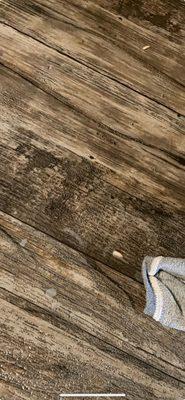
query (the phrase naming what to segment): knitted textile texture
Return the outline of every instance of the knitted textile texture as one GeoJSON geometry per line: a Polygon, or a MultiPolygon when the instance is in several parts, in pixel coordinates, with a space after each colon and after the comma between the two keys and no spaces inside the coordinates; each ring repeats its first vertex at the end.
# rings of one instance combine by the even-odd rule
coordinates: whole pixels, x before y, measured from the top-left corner
{"type": "Polygon", "coordinates": [[[142,270],[143,279],[146,291],[146,304],[144,312],[146,314],[153,317],[157,321],[159,321],[162,325],[179,330],[185,331],[185,259],[158,256],[160,257],[152,257],[146,256],[143,261],[142,270]]]}

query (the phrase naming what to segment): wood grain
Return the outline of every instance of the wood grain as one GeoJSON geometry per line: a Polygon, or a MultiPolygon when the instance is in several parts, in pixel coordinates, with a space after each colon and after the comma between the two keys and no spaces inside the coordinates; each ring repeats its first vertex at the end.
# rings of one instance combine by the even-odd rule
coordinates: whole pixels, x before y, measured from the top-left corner
{"type": "Polygon", "coordinates": [[[87,391],[95,392],[101,387],[103,391],[123,390],[129,399],[146,399],[146,394],[151,400],[161,398],[166,399],[183,398],[185,391],[184,336],[180,333],[163,329],[155,322],[142,315],[140,309],[143,305],[143,286],[91,259],[83,256],[66,246],[11,217],[1,212],[1,268],[0,277],[1,321],[1,377],[6,383],[2,390],[5,397],[13,390],[19,399],[27,399],[30,394],[32,399],[55,399],[60,392],[87,391]],[[49,296],[47,291],[51,288],[55,290],[54,297],[49,296]]]}
{"type": "Polygon", "coordinates": [[[183,2],[179,0],[166,0],[168,1],[154,0],[151,4],[146,0],[140,0],[136,2],[132,0],[97,0],[96,3],[107,10],[111,11],[115,14],[119,15],[119,19],[122,20],[122,16],[123,16],[134,22],[139,25],[149,29],[154,32],[157,32],[161,35],[165,35],[169,40],[180,43],[184,43],[183,42],[185,35],[185,7],[183,2]]]}
{"type": "Polygon", "coordinates": [[[183,400],[185,396],[185,338],[183,333],[164,328],[143,313],[145,298],[144,288],[141,282],[141,265],[144,255],[185,256],[185,203],[184,198],[185,176],[185,55],[184,5],[179,0],[156,1],[109,0],[68,0],[2,0],[0,22],[0,92],[0,306],[0,400],[56,400],[61,392],[124,392],[127,400],[183,400]],[[115,258],[116,251],[122,255],[115,258]]]}
{"type": "Polygon", "coordinates": [[[25,1],[19,0],[15,2],[11,0],[2,0],[1,21],[12,26],[30,36],[38,40],[62,53],[115,80],[174,110],[178,113],[184,115],[185,92],[183,88],[185,84],[185,60],[184,43],[174,43],[158,34],[139,26],[124,18],[120,21],[118,17],[101,8],[94,2],[80,0],[64,1],[53,0],[25,1]],[[150,45],[149,51],[142,50],[145,45],[150,45]]]}
{"type": "Polygon", "coordinates": [[[120,139],[132,138],[132,147],[135,146],[135,151],[137,154],[137,146],[134,142],[145,145],[148,145],[155,150],[164,150],[167,156],[177,157],[177,161],[179,161],[178,156],[185,154],[185,118],[179,116],[174,112],[158,104],[106,77],[102,76],[98,73],[66,57],[40,43],[22,34],[7,26],[0,25],[1,45],[1,54],[0,61],[7,66],[17,72],[22,76],[73,109],[76,114],[83,114],[84,122],[88,121],[89,126],[94,121],[97,127],[106,129],[108,135],[120,139]],[[14,55],[16,45],[17,53],[16,58],[14,55]]]}
{"type": "MultiPolygon", "coordinates": [[[[145,203],[137,197],[131,196],[129,191],[133,192],[135,180],[127,181],[127,175],[122,174],[119,178],[125,190],[117,188],[106,180],[113,181],[112,175],[107,168],[99,163],[75,154],[67,149],[63,149],[63,137],[67,137],[69,130],[69,126],[75,130],[75,134],[87,128],[80,124],[78,128],[76,115],[74,120],[67,108],[62,109],[60,103],[34,86],[13,73],[3,68],[2,91],[3,95],[1,112],[3,123],[3,131],[1,155],[1,209],[12,215],[16,215],[22,220],[51,235],[90,256],[116,268],[133,277],[140,280],[140,265],[145,254],[167,254],[183,256],[184,246],[184,193],[181,186],[184,175],[180,168],[174,167],[174,173],[178,174],[175,182],[171,179],[169,185],[164,181],[163,191],[167,207],[161,207],[160,202],[164,200],[160,195],[159,186],[156,187],[156,202],[147,200],[148,193],[142,192],[145,203]],[[123,255],[123,260],[119,261],[112,256],[114,250],[119,250],[123,255]],[[64,136],[60,135],[64,130],[64,136]]],[[[78,142],[75,135],[75,142],[78,149],[78,142]]],[[[125,169],[129,175],[130,166],[125,169]]],[[[159,175],[159,184],[161,184],[161,175],[159,175]]],[[[90,135],[85,139],[90,142],[90,135]]],[[[170,177],[170,168],[167,173],[170,177]]],[[[153,191],[154,185],[150,184],[153,191]]]]}

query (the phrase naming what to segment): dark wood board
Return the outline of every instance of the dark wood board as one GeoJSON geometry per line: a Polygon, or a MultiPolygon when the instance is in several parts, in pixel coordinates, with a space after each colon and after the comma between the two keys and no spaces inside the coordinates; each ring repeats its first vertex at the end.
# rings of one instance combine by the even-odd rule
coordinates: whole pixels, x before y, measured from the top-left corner
{"type": "MultiPolygon", "coordinates": [[[[183,256],[185,235],[184,224],[184,191],[181,185],[184,178],[183,166],[169,164],[161,160],[162,171],[152,177],[151,172],[151,165],[145,163],[149,176],[144,182],[139,196],[135,176],[127,180],[127,176],[132,171],[131,166],[126,164],[121,175],[117,175],[96,160],[87,159],[88,153],[79,155],[74,153],[75,142],[77,150],[82,145],[77,138],[77,132],[87,134],[86,126],[82,125],[83,117],[79,119],[58,101],[21,78],[5,68],[2,68],[2,83],[1,114],[3,122],[3,132],[1,154],[1,209],[6,212],[17,217],[26,222],[66,243],[82,252],[111,266],[141,281],[140,269],[142,260],[145,254],[156,254],[183,256]],[[122,251],[123,259],[117,261],[112,255],[114,250],[122,251]],[[74,128],[72,148],[69,142],[70,132],[74,128]],[[147,179],[151,179],[149,185],[154,193],[147,191],[147,179]],[[114,184],[114,179],[121,182],[122,187],[118,188],[114,184]],[[162,173],[166,174],[165,179],[161,179],[162,173]]],[[[87,135],[86,140],[87,146],[90,146],[91,135],[87,135]]],[[[154,163],[158,169],[161,162],[157,157],[154,163]]],[[[142,162],[142,156],[140,156],[139,173],[142,162]]],[[[108,157],[113,162],[112,151],[108,157]]],[[[132,147],[130,147],[130,157],[132,157],[132,147]]],[[[122,148],[124,153],[126,147],[122,144],[122,148]]]]}
{"type": "Polygon", "coordinates": [[[165,36],[171,41],[179,43],[183,43],[185,35],[185,5],[183,0],[164,0],[166,1],[156,0],[149,2],[146,0],[97,0],[96,3],[107,10],[117,15],[121,21],[123,16],[139,25],[165,36]]]}

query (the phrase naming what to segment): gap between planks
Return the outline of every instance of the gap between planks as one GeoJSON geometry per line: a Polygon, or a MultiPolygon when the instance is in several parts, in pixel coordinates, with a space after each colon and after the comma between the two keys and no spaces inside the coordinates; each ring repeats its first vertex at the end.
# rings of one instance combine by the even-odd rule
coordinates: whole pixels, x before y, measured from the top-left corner
{"type": "MultiPolygon", "coordinates": [[[[184,371],[181,365],[183,358],[171,344],[174,334],[176,338],[176,346],[182,346],[183,336],[171,330],[166,330],[154,321],[142,315],[140,310],[143,306],[143,288],[131,279],[114,271],[97,262],[98,269],[91,263],[91,259],[85,259],[77,252],[33,228],[26,224],[22,223],[18,220],[1,212],[1,225],[3,229],[1,237],[2,253],[1,257],[4,266],[1,270],[1,285],[7,300],[8,290],[15,297],[22,296],[37,307],[36,311],[32,310],[33,314],[38,315],[40,307],[51,315],[53,313],[53,324],[63,329],[58,317],[64,318],[69,324],[69,333],[74,331],[73,322],[77,325],[76,330],[82,338],[81,330],[90,335],[105,341],[105,344],[114,346],[119,351],[128,352],[136,359],[151,362],[154,367],[160,371],[159,363],[163,371],[173,378],[172,371],[178,361],[177,374],[180,374],[178,380],[182,380],[184,371]],[[158,358],[152,348],[158,343],[159,348],[163,345],[167,356],[158,358]],[[56,293],[53,300],[47,296],[47,287],[55,287],[56,293]],[[63,301],[63,306],[54,308],[56,294],[59,302],[63,301]],[[124,289],[128,289],[134,303],[134,307],[124,289]],[[131,332],[128,324],[132,324],[132,341],[128,341],[131,332]],[[111,277],[119,281],[119,291],[115,281],[111,277]],[[111,329],[109,329],[109,319],[111,315],[111,329]],[[146,322],[146,330],[140,329],[146,322]],[[25,237],[27,241],[22,246],[22,242],[25,237]],[[150,345],[148,341],[149,332],[151,338],[150,345]],[[143,358],[146,351],[147,359],[143,358]],[[137,329],[133,329],[136,323],[137,329]],[[93,317],[90,311],[93,310],[93,317]]],[[[17,301],[17,306],[21,305],[21,301],[17,301]]]]}
{"type": "MultiPolygon", "coordinates": [[[[147,65],[149,60],[153,63],[154,60],[157,59],[157,64],[159,68],[163,67],[163,75],[165,72],[165,68],[169,69],[169,75],[171,74],[175,77],[181,78],[184,84],[183,75],[183,70],[177,74],[174,73],[173,62],[178,57],[180,57],[179,64],[183,64],[180,51],[181,47],[176,45],[168,40],[162,39],[165,42],[161,45],[161,36],[150,32],[149,30],[143,29],[123,18],[125,26],[118,21],[117,18],[112,18],[112,23],[110,24],[111,19],[111,15],[104,10],[90,2],[85,7],[83,2],[79,3],[71,2],[70,7],[67,14],[71,12],[71,8],[75,10],[75,22],[80,21],[73,28],[77,30],[77,37],[78,35],[78,29],[83,29],[83,24],[87,20],[91,28],[92,29],[88,29],[88,34],[92,34],[92,38],[89,40],[91,41],[94,34],[95,36],[98,31],[102,40],[107,40],[108,36],[110,42],[113,50],[114,47],[115,37],[118,44],[118,40],[116,35],[118,29],[119,35],[119,40],[125,44],[124,34],[121,33],[123,28],[129,31],[129,40],[131,40],[130,47],[132,49],[131,54],[133,53],[136,57],[136,59],[131,57],[130,62],[133,67],[138,61],[139,63],[136,68],[135,73],[136,76],[143,67],[143,63],[140,62],[133,38],[133,34],[136,35],[136,38],[142,41],[145,39],[146,44],[146,38],[150,37],[150,39],[157,43],[157,48],[150,60],[147,55],[148,54],[143,54],[144,59],[143,62],[146,62],[147,65]],[[101,24],[96,26],[96,30],[93,17],[101,18],[102,23],[104,28],[101,33],[101,24]],[[167,58],[164,49],[169,50],[169,62],[166,62],[167,58]],[[112,31],[108,30],[109,25],[111,26],[112,31]],[[111,39],[111,32],[113,32],[113,36],[111,39]],[[106,17],[104,22],[103,17],[106,17]],[[171,56],[170,51],[173,51],[171,56]],[[107,36],[107,32],[109,35],[107,36]]],[[[47,24],[47,20],[52,20],[52,14],[46,17],[44,13],[46,1],[44,1],[44,6],[42,6],[42,2],[38,2],[40,5],[35,8],[35,14],[34,13],[34,4],[33,7],[33,11],[30,4],[30,9],[26,7],[21,9],[21,13],[24,13],[30,22],[30,25],[34,19],[34,15],[40,18],[41,24],[47,24]],[[32,10],[31,17],[29,13],[30,10],[32,10]],[[40,10],[40,13],[37,11],[40,10]]],[[[77,52],[75,54],[73,47],[71,50],[67,48],[65,50],[65,41],[64,43],[62,51],[66,50],[65,53],[72,55],[74,59],[79,59],[84,61],[87,56],[91,56],[91,66],[93,63],[93,67],[98,65],[98,69],[101,69],[99,65],[99,59],[94,62],[93,53],[92,56],[87,46],[85,54],[83,51],[83,47],[79,46],[79,42],[77,40],[76,46],[81,50],[80,57],[77,52]]],[[[150,71],[151,76],[153,72],[155,77],[154,79],[157,83],[157,76],[160,83],[158,89],[154,85],[153,89],[149,91],[145,83],[145,88],[144,92],[150,93],[154,94],[155,92],[158,97],[159,95],[159,88],[160,86],[160,92],[164,84],[163,80],[160,81],[159,73],[155,74],[155,65],[152,65],[153,70],[150,71]],[[157,94],[156,89],[158,90],[158,95],[157,94]]],[[[4,1],[5,5],[4,16],[3,20],[6,24],[9,21],[13,22],[13,16],[14,14],[11,8],[13,8],[13,4],[8,1],[4,1]]],[[[47,34],[48,29],[47,28],[39,35],[37,31],[34,34],[34,37],[42,40],[48,43],[49,38],[47,34]]],[[[20,23],[21,31],[27,32],[27,26],[18,19],[16,22],[16,28],[20,23]]],[[[165,95],[170,95],[170,91],[168,94],[168,86],[173,87],[173,83],[167,80],[165,86],[165,95]]],[[[55,45],[55,40],[57,43],[57,36],[59,36],[60,31],[56,28],[56,32],[55,38],[51,37],[52,45],[55,45]]],[[[138,82],[134,81],[134,86],[133,81],[131,78],[132,84],[132,88],[135,89],[140,80],[143,81],[141,77],[138,76],[138,82]]],[[[103,69],[110,71],[108,73],[114,76],[116,72],[119,72],[119,69],[112,74],[111,73],[111,63],[108,70],[107,68],[105,62],[103,69]]],[[[64,14],[60,24],[65,23],[71,23],[71,19],[67,22],[64,14]]],[[[52,5],[56,4],[56,9],[55,14],[58,16],[57,10],[59,10],[57,2],[53,2],[52,5]]],[[[145,80],[149,78],[148,73],[148,69],[146,69],[145,73],[143,72],[145,76],[145,80]]],[[[180,91],[177,96],[177,92],[176,94],[176,105],[178,96],[180,101],[180,91]]],[[[33,34],[34,29],[30,30],[30,32],[28,27],[28,33],[33,34]]],[[[128,53],[124,54],[125,49],[123,45],[123,54],[128,57],[128,53]]],[[[151,77],[148,83],[149,87],[152,82],[151,77]]],[[[100,55],[103,57],[103,48],[100,55]]],[[[65,2],[61,7],[65,8],[65,2]]],[[[61,47],[58,42],[57,48],[61,47]]],[[[170,103],[174,98],[169,99],[170,103]]],[[[73,20],[74,15],[71,13],[73,20]]],[[[174,93],[177,91],[173,88],[174,93]]],[[[184,114],[184,107],[182,107],[183,112],[184,114]]],[[[162,101],[163,105],[166,102],[162,101]]],[[[49,0],[47,3],[51,4],[49,0]]],[[[91,47],[91,53],[93,50],[91,47]]],[[[141,53],[138,54],[141,56],[141,53]]],[[[125,76],[124,81],[125,83],[125,76]]],[[[118,52],[118,46],[117,49],[118,52]]]]}
{"type": "MultiPolygon", "coordinates": [[[[161,237],[161,243],[165,242],[166,238],[168,239],[162,248],[160,245],[160,253],[167,252],[168,247],[168,254],[173,252],[178,250],[182,254],[181,242],[183,235],[183,228],[182,230],[183,222],[181,219],[179,213],[179,221],[176,213],[176,220],[172,218],[172,214],[165,215],[164,219],[164,209],[160,212],[163,213],[160,217],[154,218],[152,211],[155,209],[154,204],[152,209],[146,203],[146,193],[145,196],[145,204],[144,215],[142,212],[143,202],[139,200],[139,204],[135,204],[135,199],[132,198],[132,202],[134,207],[131,211],[129,207],[129,211],[125,208],[128,202],[130,208],[131,205],[131,199],[126,197],[126,192],[120,191],[116,191],[110,184],[105,186],[106,192],[106,197],[104,192],[97,192],[97,183],[96,181],[95,193],[95,197],[92,198],[94,206],[99,198],[99,205],[102,211],[100,212],[101,216],[105,213],[105,204],[107,209],[111,211],[106,215],[103,227],[101,230],[101,240],[105,241],[107,234],[110,239],[109,251],[111,250],[111,254],[109,253],[104,258],[105,264],[109,263],[112,265],[113,261],[110,257],[114,249],[116,249],[114,243],[112,236],[110,238],[108,225],[106,225],[107,216],[110,217],[110,212],[114,213],[119,211],[119,220],[126,226],[125,224],[128,218],[127,226],[130,226],[132,233],[132,237],[128,238],[128,231],[126,237],[123,230],[121,231],[119,239],[119,246],[117,242],[118,249],[123,247],[123,253],[128,263],[128,256],[130,261],[128,266],[125,270],[129,273],[131,273],[131,266],[133,266],[132,273],[136,273],[134,270],[135,266],[138,265],[138,260],[135,259],[136,255],[136,247],[138,240],[138,221],[141,226],[139,244],[138,243],[139,249],[139,254],[140,262],[142,259],[141,252],[147,254],[149,250],[147,250],[148,247],[145,235],[146,235],[146,229],[149,230],[149,237],[151,234],[151,242],[149,246],[150,252],[159,249],[159,241],[158,237],[162,236],[161,237]],[[123,207],[121,203],[119,204],[110,204],[109,192],[113,194],[115,198],[122,196],[123,207]],[[176,238],[176,242],[172,245],[169,239],[169,230],[176,238]],[[152,220],[152,224],[150,224],[155,226],[148,227],[146,215],[147,211],[152,220]],[[133,256],[131,249],[134,243],[133,256]],[[132,222],[135,214],[135,223],[132,222]],[[137,236],[134,236],[134,232],[137,232],[137,236]],[[164,221],[167,216],[167,222],[164,221]],[[102,201],[104,201],[104,205],[103,207],[102,201]],[[136,212],[135,206],[138,210],[136,212]],[[145,209],[149,207],[148,211],[145,209]],[[153,247],[151,244],[153,241],[153,247]],[[134,214],[132,219],[132,214],[134,214]],[[167,245],[168,241],[170,243],[167,245]],[[179,247],[177,247],[177,242],[179,247]],[[167,227],[169,223],[169,227],[167,227]],[[166,226],[164,230],[165,224],[166,226]]],[[[34,171],[34,166],[31,160],[33,155],[39,154],[39,159],[43,158],[44,164],[39,166],[42,167],[40,171],[37,168],[37,175],[39,180],[44,178],[42,185],[37,188],[41,191],[41,186],[44,196],[45,185],[44,181],[47,176],[48,172],[55,173],[61,180],[64,173],[63,169],[66,169],[65,162],[63,165],[62,159],[69,158],[69,163],[70,161],[72,166],[74,163],[74,156],[72,160],[71,152],[67,153],[62,150],[58,145],[58,143],[55,144],[55,147],[47,141],[43,141],[43,137],[40,137],[39,144],[43,149],[42,151],[35,147],[35,145],[30,146],[26,141],[27,134],[25,130],[19,133],[15,131],[15,127],[12,125],[12,130],[14,138],[11,135],[9,129],[6,133],[3,140],[8,140],[8,144],[14,140],[16,145],[17,151],[12,149],[7,150],[6,161],[4,167],[11,161],[10,168],[6,171],[7,175],[6,188],[8,183],[8,176],[11,182],[12,177],[10,171],[12,167],[15,160],[15,166],[21,173],[23,166],[20,162],[22,157],[24,158],[26,156],[25,160],[29,161],[27,165],[30,173],[29,185],[27,181],[26,181],[28,173],[27,172],[25,176],[24,189],[25,192],[27,186],[28,190],[32,180],[32,174],[34,171]],[[56,163],[62,168],[59,175],[57,173],[52,167],[48,170],[47,166],[50,167],[50,157],[53,161],[55,166],[56,163]],[[49,152],[43,151],[48,145],[49,152]],[[27,160],[27,151],[30,155],[27,160]],[[10,152],[10,160],[7,158],[10,152]],[[46,162],[46,157],[49,157],[47,163],[46,162]],[[19,149],[21,154],[19,154],[19,149]],[[31,163],[29,167],[29,162],[31,163]]],[[[42,224],[48,220],[46,210],[43,209],[39,211],[39,209],[42,204],[46,207],[47,203],[45,197],[43,197],[43,201],[40,202],[36,201],[36,220],[33,219],[33,198],[31,203],[26,202],[27,206],[26,218],[23,211],[23,210],[19,209],[20,199],[14,205],[14,210],[18,208],[21,213],[18,217],[28,223],[28,213],[30,208],[32,215],[31,220],[29,216],[29,223],[36,224],[38,228],[38,218],[40,221],[40,215],[42,215],[43,221],[39,228],[46,231],[46,227],[42,224]]],[[[99,184],[103,184],[101,171],[99,170],[97,165],[89,163],[87,166],[86,162],[81,158],[76,156],[75,165],[76,165],[75,170],[80,166],[81,173],[85,173],[86,176],[84,184],[89,186],[89,173],[93,172],[92,178],[98,177],[99,184]]],[[[62,239],[61,232],[61,225],[57,226],[53,223],[54,214],[49,223],[47,221],[47,231],[54,236],[61,240],[62,239]]],[[[100,247],[100,242],[98,245],[98,249],[92,253],[92,240],[90,240],[89,245],[91,249],[91,255],[97,259],[102,257],[102,250],[105,254],[105,247],[102,248],[102,242],[101,243],[101,250],[100,247]]],[[[12,124],[12,121],[16,122],[15,121],[17,117],[20,122],[20,108],[19,106],[18,111],[11,109],[11,118],[8,124],[12,124]],[[12,118],[13,112],[17,113],[12,120],[12,118]]],[[[94,236],[93,241],[97,242],[97,223],[99,227],[99,220],[100,216],[98,212],[95,220],[95,215],[93,216],[94,232],[96,239],[94,236]]],[[[84,236],[84,229],[88,238],[88,227],[84,226],[82,232],[78,222],[76,226],[77,231],[82,233],[82,236],[84,236]]],[[[32,131],[32,140],[38,144],[38,135],[34,135],[32,131]]],[[[57,216],[57,220],[59,219],[63,221],[63,210],[60,210],[60,215],[57,216]]],[[[8,204],[9,202],[11,207],[15,201],[8,202],[8,199],[5,203],[5,210],[9,206],[8,204]]],[[[83,207],[87,208],[92,207],[91,204],[85,201],[83,207]]],[[[46,120],[46,124],[42,128],[44,133],[48,128],[48,123],[46,120]]],[[[80,190],[80,194],[82,197],[80,203],[82,203],[82,198],[84,198],[85,192],[80,190]]],[[[66,227],[73,229],[73,228],[69,219],[66,227]]],[[[44,99],[42,97],[42,105],[45,109],[46,104],[44,99]]],[[[52,188],[53,193],[58,190],[55,186],[50,189],[50,194],[52,188]]],[[[23,107],[24,111],[21,119],[24,119],[25,115],[25,108],[23,107]]],[[[15,182],[17,185],[19,178],[19,173],[15,182]]],[[[7,101],[5,102],[6,108],[9,103],[7,96],[7,101]]],[[[28,119],[26,119],[25,122],[28,130],[28,119]]],[[[20,180],[20,186],[19,190],[22,192],[21,186],[22,184],[20,180]]],[[[16,190],[14,194],[14,201],[16,198],[16,190]]],[[[41,122],[39,122],[39,130],[41,127],[41,122]]],[[[18,95],[18,90],[13,91],[18,95]]],[[[82,246],[78,244],[78,250],[82,246]]],[[[64,197],[64,192],[60,194],[64,197]]],[[[113,226],[111,226],[111,231],[112,233],[113,226]]],[[[27,89],[23,92],[29,92],[27,89]]],[[[91,181],[91,186],[93,185],[93,181],[91,181]]],[[[64,198],[63,200],[61,196],[61,202],[63,202],[64,198]]],[[[115,203],[112,200],[111,198],[111,203],[115,203]]],[[[117,223],[114,225],[118,228],[117,223]]],[[[13,81],[11,86],[13,89],[13,81]]],[[[17,105],[17,98],[16,100],[16,107],[17,105]]],[[[119,269],[121,266],[119,263],[119,269]]],[[[174,191],[175,195],[177,193],[174,191]]],[[[83,208],[83,213],[85,210],[83,208]]],[[[1,174],[4,176],[4,173],[1,174]]],[[[85,214],[87,219],[86,212],[85,214]]],[[[113,264],[116,266],[116,263],[113,264]]],[[[6,125],[6,127],[10,125],[6,125]]],[[[69,175],[70,181],[71,179],[69,175]]],[[[101,218],[102,224],[103,222],[101,218]]],[[[128,181],[127,186],[128,188],[128,181]]],[[[12,196],[12,189],[11,194],[12,196]]],[[[78,179],[78,173],[77,176],[78,179]]],[[[35,177],[34,180],[35,183],[35,177]]]]}
{"type": "MultiPolygon", "coordinates": [[[[149,95],[138,90],[133,86],[121,81],[115,77],[109,75],[105,73],[101,70],[92,66],[84,61],[78,59],[62,51],[53,45],[50,45],[43,40],[39,39],[35,36],[27,33],[15,27],[15,26],[3,21],[2,23],[0,20],[0,24],[1,24],[8,27],[13,29],[19,33],[22,34],[27,37],[37,41],[39,43],[52,50],[54,50],[65,57],[73,61],[82,66],[84,66],[90,70],[95,72],[106,78],[111,82],[111,81],[117,83],[122,86],[128,89],[132,92],[140,95],[149,100],[150,100],[172,112],[178,115],[178,118],[183,117],[181,118],[185,118],[185,114],[181,111],[177,112],[176,110],[163,102],[156,99],[149,95]]],[[[36,85],[36,82],[28,79],[29,78],[25,76],[21,75],[19,75],[26,79],[30,82],[36,85]]],[[[182,87],[182,91],[183,91],[185,87],[181,83],[182,87]]],[[[4,65],[2,61],[2,59],[0,64],[4,65]]],[[[18,71],[14,70],[12,71],[14,71],[18,73],[18,71]]],[[[41,86],[36,86],[39,87],[41,90],[41,86]]]]}

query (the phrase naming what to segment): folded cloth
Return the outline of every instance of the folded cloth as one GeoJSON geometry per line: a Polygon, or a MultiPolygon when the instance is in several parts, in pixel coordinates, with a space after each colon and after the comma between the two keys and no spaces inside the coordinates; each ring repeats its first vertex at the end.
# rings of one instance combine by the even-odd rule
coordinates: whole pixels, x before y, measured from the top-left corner
{"type": "Polygon", "coordinates": [[[148,256],[144,258],[142,266],[142,272],[144,283],[146,290],[146,304],[144,312],[148,315],[153,317],[157,321],[159,321],[162,325],[177,329],[178,330],[185,331],[185,259],[165,257],[160,256],[155,258],[148,256]]]}

